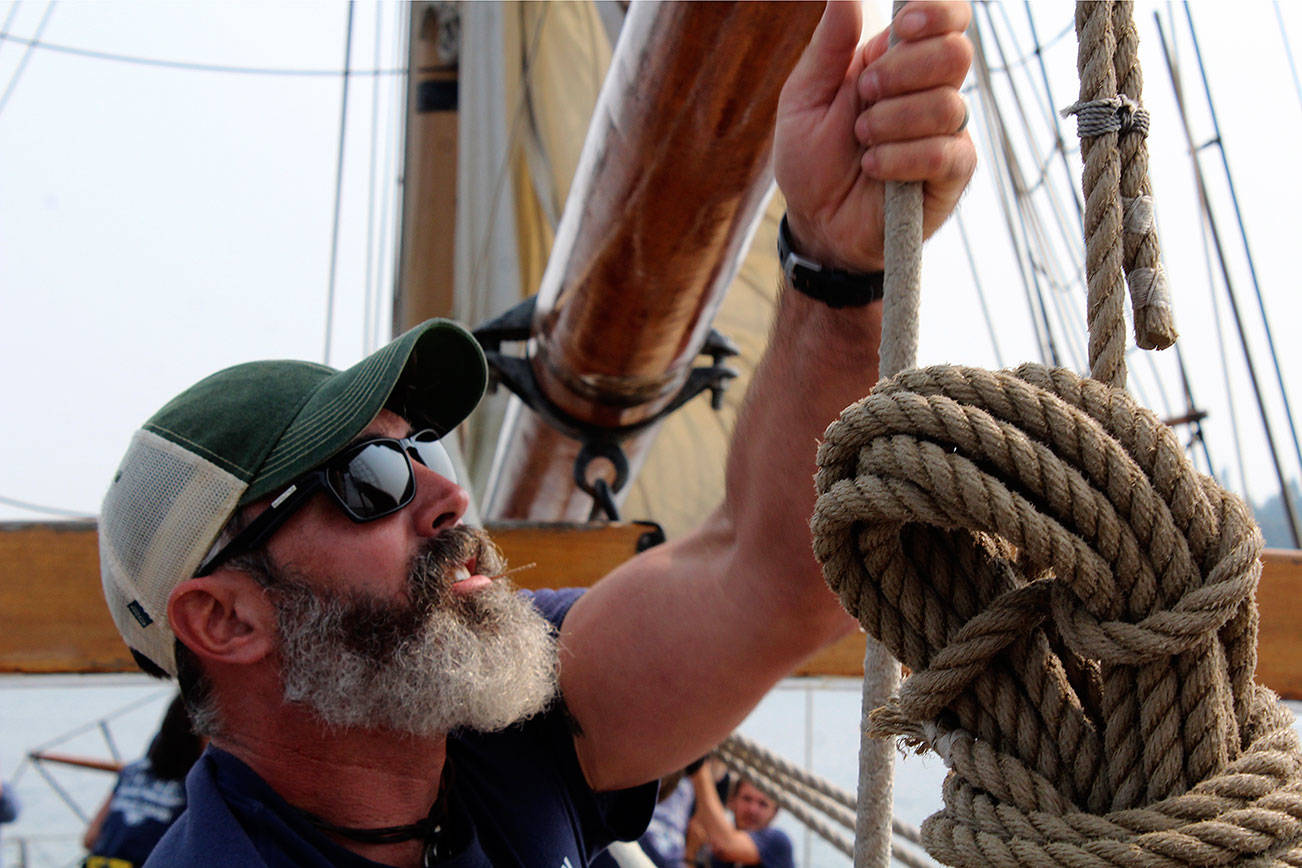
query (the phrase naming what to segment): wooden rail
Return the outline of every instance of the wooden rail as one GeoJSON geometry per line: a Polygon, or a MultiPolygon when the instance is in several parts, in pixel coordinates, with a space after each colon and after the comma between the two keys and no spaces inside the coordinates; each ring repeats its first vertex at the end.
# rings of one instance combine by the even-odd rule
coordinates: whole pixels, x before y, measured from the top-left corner
{"type": "MultiPolygon", "coordinates": [[[[96,531],[92,522],[0,524],[0,673],[49,673],[135,671],[135,667],[106,611],[100,588],[96,531]]],[[[583,524],[493,523],[488,527],[512,565],[535,562],[538,566],[513,574],[512,579],[523,588],[589,586],[634,553],[647,527],[636,524],[583,524]]],[[[1267,550],[1257,595],[1260,611],[1258,679],[1288,699],[1302,699],[1302,550],[1267,550]]],[[[862,676],[863,636],[853,635],[817,653],[798,666],[793,674],[800,676],[862,676]]]]}

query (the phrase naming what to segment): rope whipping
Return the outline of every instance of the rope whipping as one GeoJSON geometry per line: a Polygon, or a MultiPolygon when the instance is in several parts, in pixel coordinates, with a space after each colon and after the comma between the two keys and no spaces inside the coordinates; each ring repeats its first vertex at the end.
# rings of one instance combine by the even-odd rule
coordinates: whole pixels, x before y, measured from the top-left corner
{"type": "Polygon", "coordinates": [[[819,448],[813,547],[829,584],[850,613],[912,671],[898,695],[869,714],[868,731],[938,752],[951,769],[943,789],[944,808],[922,824],[922,843],[933,857],[953,865],[1083,866],[1302,865],[1302,751],[1289,714],[1268,690],[1254,683],[1261,536],[1243,502],[1194,470],[1174,433],[1124,391],[1122,204],[1100,188],[1120,189],[1121,170],[1115,147],[1126,114],[1136,130],[1134,98],[1116,93],[1111,5],[1084,2],[1076,14],[1082,41],[1082,94],[1112,100],[1097,132],[1089,124],[1097,106],[1073,106],[1083,116],[1091,379],[1036,364],[998,373],[958,366],[899,372],[842,413],[819,448]]]}

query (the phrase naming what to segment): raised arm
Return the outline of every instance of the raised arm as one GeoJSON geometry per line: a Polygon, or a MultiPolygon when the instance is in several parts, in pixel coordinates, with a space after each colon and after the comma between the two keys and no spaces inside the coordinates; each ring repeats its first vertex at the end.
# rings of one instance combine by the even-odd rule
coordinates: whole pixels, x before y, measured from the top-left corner
{"type": "MultiPolygon", "coordinates": [[[[580,729],[575,742],[588,781],[601,790],[645,781],[685,764],[731,731],[771,686],[803,658],[854,626],[824,584],[811,550],[808,522],[814,503],[812,480],[817,440],[843,407],[865,394],[876,381],[881,303],[836,310],[786,287],[781,296],[773,337],[755,375],[735,430],[727,465],[725,500],[697,531],[638,556],[599,583],[570,611],[561,634],[561,688],[580,729]]],[[[901,43],[887,51],[884,35],[859,48],[860,13],[857,2],[831,3],[782,93],[776,130],[775,169],[788,203],[793,240],[798,253],[832,267],[865,272],[881,268],[883,180],[925,180],[929,232],[951,211],[976,163],[958,92],[972,52],[963,35],[969,9],[962,3],[913,3],[902,13],[901,43]]]]}
{"type": "Polygon", "coordinates": [[[696,801],[695,818],[699,820],[714,858],[722,862],[755,865],[760,864],[760,854],[753,837],[737,829],[720,799],[713,772],[713,761],[704,763],[691,777],[696,801]]]}

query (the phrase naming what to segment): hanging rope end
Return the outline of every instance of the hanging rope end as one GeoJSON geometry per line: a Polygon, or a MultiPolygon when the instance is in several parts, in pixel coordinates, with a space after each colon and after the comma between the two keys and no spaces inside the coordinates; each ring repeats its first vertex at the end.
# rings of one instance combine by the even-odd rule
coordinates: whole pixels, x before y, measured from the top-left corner
{"type": "Polygon", "coordinates": [[[1173,313],[1165,271],[1159,262],[1155,268],[1136,268],[1126,275],[1132,302],[1135,338],[1138,346],[1148,350],[1161,350],[1172,346],[1179,335],[1175,327],[1173,313]]]}

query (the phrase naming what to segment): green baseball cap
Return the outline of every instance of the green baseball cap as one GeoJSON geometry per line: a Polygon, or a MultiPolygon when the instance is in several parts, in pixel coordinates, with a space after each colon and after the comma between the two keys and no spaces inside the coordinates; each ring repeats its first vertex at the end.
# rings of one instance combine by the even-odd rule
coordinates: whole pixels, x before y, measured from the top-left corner
{"type": "Polygon", "coordinates": [[[170,401],[136,432],[102,505],[99,527],[101,576],[109,609],[127,646],[175,676],[174,636],[167,621],[166,603],[175,585],[192,576],[236,509],[272,494],[342,450],[386,407],[404,417],[417,429],[431,428],[444,435],[466,418],[482,397],[488,377],[483,352],[470,332],[449,320],[433,319],[414,328],[345,371],[303,361],[255,361],[231,367],[203,379],[170,401]]]}

